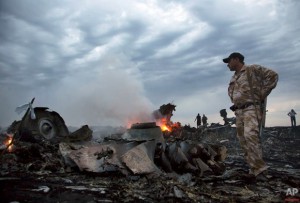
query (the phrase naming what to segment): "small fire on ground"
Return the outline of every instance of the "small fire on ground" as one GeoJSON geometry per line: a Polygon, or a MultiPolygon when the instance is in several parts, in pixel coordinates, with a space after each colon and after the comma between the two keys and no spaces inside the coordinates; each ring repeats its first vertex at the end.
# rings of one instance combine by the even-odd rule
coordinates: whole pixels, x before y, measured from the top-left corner
{"type": "Polygon", "coordinates": [[[171,132],[175,131],[180,128],[181,128],[181,124],[178,122],[174,123],[171,121],[169,121],[165,118],[163,118],[159,120],[155,123],[159,126],[160,126],[160,127],[163,132],[171,132]]]}
{"type": "Polygon", "coordinates": [[[129,122],[127,120],[127,127],[129,128],[133,123],[148,122],[154,122],[155,120],[156,126],[160,127],[163,133],[167,132],[167,134],[174,133],[176,132],[174,131],[178,131],[181,129],[181,125],[180,122],[173,123],[171,120],[171,118],[173,115],[173,111],[177,110],[174,108],[177,106],[172,103],[167,103],[169,104],[164,104],[159,107],[159,109],[155,110],[151,113],[151,119],[149,119],[149,115],[145,117],[147,117],[147,119],[144,119],[138,118],[139,116],[138,117],[134,119],[130,119],[129,122]]]}
{"type": "MultiPolygon", "coordinates": [[[[180,122],[176,122],[174,123],[171,121],[170,121],[166,118],[155,119],[156,126],[159,126],[162,132],[166,132],[171,133],[175,131],[176,131],[181,128],[181,124],[180,122]]],[[[129,128],[134,124],[139,123],[143,123],[141,122],[140,122],[136,120],[135,121],[127,122],[127,128],[129,128]]]]}
{"type": "Polygon", "coordinates": [[[160,126],[161,130],[164,131],[169,131],[169,133],[172,129],[168,122],[166,118],[162,118],[155,123],[159,126],[160,126]]]}
{"type": "Polygon", "coordinates": [[[7,134],[7,137],[5,141],[4,142],[4,143],[7,148],[8,152],[12,152],[13,148],[14,147],[12,141],[13,143],[13,135],[11,134],[7,134]]]}

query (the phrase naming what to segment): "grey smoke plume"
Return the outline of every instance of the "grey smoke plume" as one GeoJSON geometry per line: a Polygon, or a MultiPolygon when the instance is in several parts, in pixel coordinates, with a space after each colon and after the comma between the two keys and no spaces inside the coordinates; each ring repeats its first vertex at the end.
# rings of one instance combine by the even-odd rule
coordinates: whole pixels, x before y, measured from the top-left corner
{"type": "Polygon", "coordinates": [[[120,125],[129,127],[130,124],[138,122],[148,122],[152,121],[151,114],[154,108],[149,100],[145,97],[143,85],[140,81],[138,69],[129,61],[119,56],[117,57],[106,57],[106,59],[101,61],[101,65],[95,64],[95,68],[87,67],[85,69],[73,74],[62,83],[62,87],[56,96],[61,99],[57,101],[62,104],[56,106],[64,107],[59,109],[67,125],[73,125],[78,126],[86,124],[91,125],[107,125],[116,126],[120,125]]]}
{"type": "Polygon", "coordinates": [[[35,96],[35,101],[32,107],[41,106],[45,106],[59,113],[65,121],[66,125],[79,127],[86,124],[91,125],[100,125],[121,126],[130,127],[130,124],[138,122],[150,122],[154,119],[151,118],[152,111],[155,109],[151,103],[145,95],[143,85],[140,79],[139,70],[132,62],[121,55],[115,56],[103,56],[99,59],[92,61],[86,61],[83,59],[77,63],[73,62],[66,66],[61,68],[68,73],[66,77],[60,79],[58,78],[54,81],[44,86],[34,86],[30,88],[15,84],[13,88],[14,92],[7,89],[1,91],[2,105],[1,111],[0,126],[10,125],[12,121],[21,119],[23,115],[18,115],[14,112],[16,107],[27,103],[35,96]]]}

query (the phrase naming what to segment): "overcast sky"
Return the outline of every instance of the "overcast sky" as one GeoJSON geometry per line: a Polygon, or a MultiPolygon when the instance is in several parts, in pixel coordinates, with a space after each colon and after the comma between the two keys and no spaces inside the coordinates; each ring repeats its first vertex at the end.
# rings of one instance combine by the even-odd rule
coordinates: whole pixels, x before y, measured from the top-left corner
{"type": "Polygon", "coordinates": [[[59,113],[64,119],[67,125],[77,126],[86,125],[108,125],[117,126],[136,121],[145,122],[145,117],[163,104],[171,102],[177,106],[172,121],[195,126],[194,120],[197,114],[208,116],[208,122],[223,123],[219,113],[220,109],[227,109],[229,118],[234,114],[229,110],[231,103],[227,93],[228,83],[232,74],[222,60],[232,52],[238,51],[244,54],[246,64],[258,64],[274,69],[279,75],[279,82],[268,98],[267,126],[287,126],[291,124],[287,114],[293,107],[300,116],[300,96],[299,92],[300,80],[300,1],[296,0],[203,0],[199,1],[167,0],[89,0],[82,1],[67,0],[0,0],[0,126],[6,126],[23,117],[15,112],[15,108],[28,102],[35,96],[34,106],[45,106],[59,113]]]}

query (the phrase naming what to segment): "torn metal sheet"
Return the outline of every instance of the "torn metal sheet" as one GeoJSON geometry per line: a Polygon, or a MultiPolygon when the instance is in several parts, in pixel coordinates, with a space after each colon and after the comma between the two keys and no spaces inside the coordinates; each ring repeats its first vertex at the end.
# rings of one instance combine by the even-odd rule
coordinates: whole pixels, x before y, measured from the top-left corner
{"type": "Polygon", "coordinates": [[[162,143],[164,147],[165,145],[165,141],[161,130],[159,126],[155,126],[157,125],[154,123],[137,123],[139,124],[135,124],[122,135],[122,138],[126,140],[142,141],[151,140],[155,140],[157,144],[158,143],[162,143]]]}
{"type": "MultiPolygon", "coordinates": [[[[215,168],[219,169],[217,161],[213,159],[220,153],[215,151],[212,147],[189,141],[181,141],[170,143],[165,147],[165,141],[163,137],[161,129],[153,123],[143,123],[141,124],[135,124],[123,134],[122,138],[127,140],[120,140],[94,144],[89,146],[85,145],[77,146],[78,149],[74,149],[74,145],[63,143],[60,144],[60,149],[66,163],[70,164],[75,163],[81,171],[86,171],[100,173],[120,170],[122,173],[127,175],[131,173],[136,174],[149,174],[153,173],[160,174],[162,169],[166,172],[172,172],[174,171],[182,173],[188,172],[197,173],[202,176],[205,171],[214,171],[215,168]]],[[[214,148],[218,150],[215,146],[214,148]]]]}
{"type": "MultiPolygon", "coordinates": [[[[65,155],[65,160],[71,159],[78,167],[82,171],[94,172],[99,173],[106,172],[111,171],[109,172],[121,170],[121,172],[124,172],[125,168],[120,158],[122,155],[130,149],[140,144],[137,142],[122,142],[118,143],[114,142],[108,142],[106,143],[93,143],[86,146],[84,145],[77,145],[78,149],[71,149],[71,147],[66,147],[69,145],[66,143],[60,143],[60,147],[61,153],[65,155]]],[[[73,144],[72,147],[77,146],[73,144]]]]}
{"type": "Polygon", "coordinates": [[[72,149],[71,145],[64,143],[60,143],[60,149],[66,163],[69,164],[75,163],[81,171],[86,171],[99,173],[111,171],[120,171],[125,174],[131,173],[136,174],[147,174],[155,172],[159,173],[161,172],[154,163],[154,158],[157,145],[161,146],[164,152],[164,148],[165,142],[160,128],[153,123],[145,123],[141,124],[135,124],[122,135],[123,141],[120,140],[94,144],[89,146],[83,146],[79,149],[72,149]],[[125,171],[129,169],[131,171],[125,171]]]}
{"type": "Polygon", "coordinates": [[[161,173],[160,169],[154,164],[154,156],[156,144],[154,140],[150,141],[149,141],[142,143],[128,151],[124,154],[121,158],[125,165],[135,174],[148,174],[156,172],[157,173],[161,173]]]}
{"type": "Polygon", "coordinates": [[[60,150],[67,164],[70,164],[70,166],[74,166],[74,162],[81,171],[85,171],[99,173],[108,172],[119,171],[127,175],[131,172],[134,174],[148,174],[154,172],[159,173],[161,172],[154,163],[154,156],[156,144],[154,140],[150,141],[142,142],[127,141],[113,142],[93,144],[89,145],[89,146],[69,144],[67,143],[60,143],[60,150]],[[73,149],[75,145],[79,149],[73,149]],[[131,171],[125,171],[129,169],[131,171]]]}
{"type": "Polygon", "coordinates": [[[86,141],[90,141],[92,138],[93,131],[90,129],[88,125],[83,125],[82,127],[75,131],[71,133],[70,134],[70,135],[65,138],[64,141],[69,142],[75,142],[86,141]]]}

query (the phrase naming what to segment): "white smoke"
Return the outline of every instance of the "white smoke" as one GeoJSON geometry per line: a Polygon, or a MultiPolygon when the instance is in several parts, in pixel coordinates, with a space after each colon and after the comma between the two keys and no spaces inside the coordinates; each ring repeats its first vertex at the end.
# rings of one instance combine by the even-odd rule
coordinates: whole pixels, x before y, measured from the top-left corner
{"type": "Polygon", "coordinates": [[[94,125],[128,126],[130,124],[138,122],[147,122],[152,121],[151,114],[154,108],[149,100],[145,96],[143,85],[139,79],[139,73],[137,68],[129,61],[123,57],[117,56],[119,57],[106,57],[106,60],[102,60],[100,65],[94,65],[97,67],[86,67],[83,72],[82,70],[65,79],[61,85],[61,89],[57,93],[58,102],[56,106],[59,106],[59,112],[64,119],[67,125],[71,125],[80,126],[85,124],[94,125]]]}
{"type": "Polygon", "coordinates": [[[67,126],[72,126],[79,127],[83,125],[118,126],[122,126],[129,127],[131,123],[142,122],[152,122],[151,114],[155,108],[145,95],[143,84],[141,81],[139,71],[135,64],[123,56],[118,55],[116,56],[106,56],[96,61],[86,61],[86,63],[68,65],[61,69],[67,73],[62,80],[58,80],[47,86],[39,86],[34,83],[35,78],[31,78],[33,83],[32,88],[28,88],[23,85],[14,84],[11,89],[0,89],[1,103],[1,110],[0,125],[4,127],[11,124],[15,120],[20,120],[23,115],[18,115],[14,112],[16,107],[29,102],[35,97],[33,107],[41,106],[48,107],[52,110],[57,112],[62,116],[67,126]]]}

